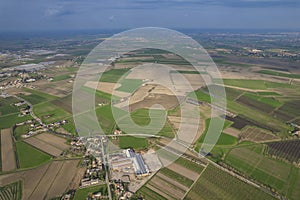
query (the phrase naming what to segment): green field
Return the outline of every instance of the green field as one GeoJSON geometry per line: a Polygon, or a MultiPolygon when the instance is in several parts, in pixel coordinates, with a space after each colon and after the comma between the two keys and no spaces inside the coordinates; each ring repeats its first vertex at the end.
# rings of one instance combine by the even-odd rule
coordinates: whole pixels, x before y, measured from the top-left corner
{"type": "Polygon", "coordinates": [[[129,148],[140,149],[146,149],[148,146],[148,140],[146,138],[142,138],[130,136],[120,136],[119,139],[119,147],[123,149],[129,148]]]}
{"type": "Polygon", "coordinates": [[[283,77],[292,78],[300,79],[300,74],[292,74],[284,73],[276,71],[268,70],[261,70],[259,71],[258,72],[258,73],[277,76],[283,77]]]}
{"type": "Polygon", "coordinates": [[[167,199],[163,197],[157,193],[145,186],[142,187],[138,190],[136,195],[134,196],[139,196],[132,199],[140,199],[137,197],[143,197],[144,199],[151,200],[165,200],[167,199]]]}
{"type": "Polygon", "coordinates": [[[33,104],[38,104],[42,102],[53,100],[57,98],[57,97],[44,93],[39,91],[26,88],[23,88],[24,92],[32,93],[28,95],[27,94],[25,95],[23,94],[17,95],[24,99],[28,101],[32,104],[35,105],[33,104]]]}
{"type": "Polygon", "coordinates": [[[33,118],[29,115],[19,117],[18,115],[20,114],[16,113],[16,114],[12,114],[3,116],[0,116],[0,129],[2,129],[9,128],[13,126],[17,123],[23,122],[28,120],[33,118]]]}
{"type": "Polygon", "coordinates": [[[0,97],[0,116],[14,113],[18,113],[19,111],[19,110],[16,106],[12,105],[17,102],[19,102],[19,100],[15,98],[11,97],[4,98],[0,97]]]}
{"type": "Polygon", "coordinates": [[[240,180],[225,172],[217,168],[212,165],[208,165],[208,166],[187,195],[185,199],[195,199],[199,200],[204,199],[228,199],[232,200],[237,199],[235,200],[244,199],[262,199],[267,200],[276,199],[271,196],[257,188],[240,180]]]}
{"type": "Polygon", "coordinates": [[[118,82],[120,78],[124,75],[125,78],[126,74],[127,73],[128,73],[130,69],[126,68],[124,69],[112,69],[103,73],[101,76],[100,80],[98,81],[103,82],[109,82],[114,83],[118,82]]]}
{"type": "Polygon", "coordinates": [[[118,82],[122,85],[115,90],[120,91],[131,93],[132,93],[136,90],[141,86],[143,82],[142,80],[134,79],[124,79],[118,82]]]}
{"type": "Polygon", "coordinates": [[[69,77],[70,79],[70,75],[66,74],[62,75],[60,75],[53,77],[53,80],[51,81],[55,82],[68,79],[69,77]]]}
{"type": "Polygon", "coordinates": [[[198,164],[184,158],[181,157],[176,160],[174,162],[184,167],[200,174],[203,171],[204,167],[198,164]]]}
{"type": "Polygon", "coordinates": [[[238,79],[223,79],[224,84],[227,85],[232,86],[249,89],[258,90],[266,90],[272,88],[284,88],[291,87],[291,85],[282,83],[273,82],[261,80],[256,80],[238,79]]]}
{"type": "Polygon", "coordinates": [[[85,188],[81,188],[76,191],[74,198],[74,200],[83,200],[87,198],[89,194],[90,196],[91,194],[101,192],[102,195],[107,195],[107,186],[105,185],[96,185],[98,186],[94,186],[85,188]]]}
{"type": "Polygon", "coordinates": [[[25,134],[29,132],[30,126],[28,124],[24,124],[26,125],[18,126],[14,129],[14,133],[13,134],[16,140],[21,140],[21,135],[25,134]]]}
{"type": "Polygon", "coordinates": [[[158,172],[160,172],[170,178],[181,184],[186,186],[189,187],[193,184],[193,181],[188,178],[187,178],[176,172],[167,168],[163,168],[158,172]]]}
{"type": "Polygon", "coordinates": [[[19,141],[20,142],[16,142],[16,146],[17,154],[18,159],[20,168],[28,168],[35,167],[50,160],[51,158],[52,157],[47,154],[42,152],[27,144],[23,142],[19,141]]]}
{"type": "Polygon", "coordinates": [[[239,171],[252,178],[272,188],[273,188],[284,196],[295,192],[300,185],[293,184],[294,178],[298,176],[299,170],[291,164],[264,156],[263,154],[264,150],[263,145],[251,145],[247,147],[233,148],[225,158],[225,162],[239,171]]]}
{"type": "Polygon", "coordinates": [[[18,181],[13,183],[0,187],[0,199],[3,200],[21,200],[22,198],[22,181],[18,181]]]}
{"type": "Polygon", "coordinates": [[[66,119],[66,118],[70,117],[71,114],[62,109],[50,102],[45,102],[37,104],[33,107],[33,111],[43,122],[47,123],[51,123],[66,119]]]}

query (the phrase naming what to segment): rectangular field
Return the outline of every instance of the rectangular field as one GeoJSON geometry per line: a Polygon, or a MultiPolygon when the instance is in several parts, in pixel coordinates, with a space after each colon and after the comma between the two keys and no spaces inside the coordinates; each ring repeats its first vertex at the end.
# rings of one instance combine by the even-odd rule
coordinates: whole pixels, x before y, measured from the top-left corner
{"type": "Polygon", "coordinates": [[[64,151],[46,142],[35,137],[32,137],[25,140],[24,141],[29,144],[37,148],[46,153],[55,157],[61,156],[59,155],[64,151]]]}
{"type": "Polygon", "coordinates": [[[205,199],[228,199],[232,200],[245,199],[262,199],[267,200],[276,199],[259,189],[238,179],[234,177],[228,173],[221,170],[212,165],[209,165],[194,185],[187,195],[186,199],[196,200],[205,199]]]}
{"type": "Polygon", "coordinates": [[[1,149],[2,167],[2,171],[6,172],[7,171],[11,171],[16,169],[16,165],[15,154],[13,144],[12,136],[12,132],[11,128],[7,128],[9,129],[5,129],[1,130],[1,149]]]}

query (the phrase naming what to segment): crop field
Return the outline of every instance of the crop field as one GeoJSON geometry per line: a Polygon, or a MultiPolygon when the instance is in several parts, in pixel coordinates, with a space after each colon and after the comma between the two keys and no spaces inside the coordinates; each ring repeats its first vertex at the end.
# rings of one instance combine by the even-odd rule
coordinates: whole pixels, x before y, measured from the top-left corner
{"type": "Polygon", "coordinates": [[[21,140],[22,138],[20,137],[24,134],[28,133],[30,129],[30,128],[29,124],[24,124],[26,125],[23,125],[15,127],[15,129],[13,131],[13,135],[17,141],[21,140]]]}
{"type": "Polygon", "coordinates": [[[16,114],[4,115],[6,116],[0,116],[0,121],[1,121],[0,125],[0,129],[4,129],[9,128],[13,126],[17,123],[23,122],[33,118],[29,115],[21,116],[20,117],[18,113],[14,113],[16,114]]]}
{"type": "Polygon", "coordinates": [[[294,101],[289,101],[287,102],[277,110],[274,112],[274,116],[285,121],[291,120],[299,116],[300,104],[300,100],[296,99],[292,100],[294,101]]]}
{"type": "Polygon", "coordinates": [[[18,181],[13,183],[0,187],[0,199],[3,200],[21,200],[22,196],[22,182],[20,181],[18,181]]]}
{"type": "Polygon", "coordinates": [[[201,199],[258,199],[262,199],[266,200],[271,199],[276,199],[271,196],[257,188],[244,182],[221,170],[217,168],[212,165],[208,165],[208,166],[189,192],[186,197],[186,199],[196,200],[201,199]]]}
{"type": "Polygon", "coordinates": [[[49,133],[41,133],[43,134],[39,134],[35,136],[38,139],[47,143],[48,143],[53,146],[59,149],[64,150],[68,149],[69,147],[70,146],[66,144],[66,139],[49,133]]]}
{"type": "Polygon", "coordinates": [[[40,103],[34,106],[33,110],[36,115],[41,118],[43,122],[47,123],[51,123],[59,121],[67,118],[71,116],[70,113],[69,113],[53,104],[54,103],[46,102],[42,102],[44,103],[40,103]]]}
{"type": "Polygon", "coordinates": [[[256,90],[267,90],[273,88],[286,88],[291,86],[289,84],[273,82],[261,80],[257,80],[239,79],[225,79],[223,80],[225,85],[232,86],[236,87],[249,89],[256,90]]]}
{"type": "Polygon", "coordinates": [[[42,102],[51,101],[49,100],[53,100],[57,97],[41,92],[36,90],[29,89],[25,88],[27,89],[23,89],[25,93],[26,94],[21,94],[17,95],[24,99],[28,101],[32,104],[38,104],[42,102]]]}
{"type": "Polygon", "coordinates": [[[193,162],[183,158],[179,158],[179,159],[170,165],[166,167],[161,169],[150,181],[139,190],[137,194],[147,199],[183,199],[186,193],[192,185],[198,178],[204,167],[193,162]]]}
{"type": "Polygon", "coordinates": [[[116,90],[124,92],[132,93],[142,85],[143,81],[138,79],[122,79],[119,83],[122,85],[116,89],[116,90]]]}
{"type": "Polygon", "coordinates": [[[255,126],[264,129],[269,130],[273,132],[275,132],[280,131],[276,128],[268,125],[268,124],[255,121],[251,119],[247,118],[243,116],[237,115],[239,116],[233,117],[235,118],[227,116],[226,115],[226,119],[233,122],[232,127],[240,130],[247,126],[247,125],[251,126],[255,126]]]}
{"type": "Polygon", "coordinates": [[[36,137],[31,137],[23,141],[46,153],[52,156],[56,157],[60,156],[63,151],[63,150],[58,148],[55,146],[53,146],[49,143],[45,141],[41,140],[36,137]]]}
{"type": "Polygon", "coordinates": [[[124,75],[126,75],[127,71],[128,73],[130,69],[126,68],[122,68],[124,69],[112,69],[103,73],[101,76],[100,80],[98,81],[103,82],[107,82],[114,83],[118,82],[120,78],[124,75]]]}
{"type": "Polygon", "coordinates": [[[5,129],[1,130],[1,151],[2,167],[2,171],[7,172],[7,171],[11,171],[16,169],[16,163],[13,139],[12,136],[12,132],[11,128],[7,128],[9,129],[5,129]]]}
{"type": "Polygon", "coordinates": [[[256,100],[248,97],[245,95],[244,95],[240,97],[235,101],[242,104],[243,104],[248,107],[252,109],[255,109],[263,112],[268,113],[272,112],[274,109],[275,108],[271,106],[262,102],[256,100]]]}
{"type": "Polygon", "coordinates": [[[16,147],[18,159],[18,163],[20,168],[28,168],[35,167],[49,161],[51,158],[50,156],[42,152],[23,142],[19,141],[20,142],[16,142],[16,147]]]}
{"type": "Polygon", "coordinates": [[[225,159],[225,162],[247,176],[256,180],[264,184],[265,185],[275,189],[275,190],[284,195],[291,194],[299,188],[299,185],[293,184],[295,176],[299,173],[299,169],[298,169],[291,164],[275,159],[267,157],[263,155],[264,149],[264,145],[250,145],[252,146],[245,147],[235,148],[229,152],[225,159]]]}
{"type": "Polygon", "coordinates": [[[292,78],[300,79],[300,75],[298,74],[283,73],[281,72],[270,70],[262,70],[258,71],[258,73],[270,75],[283,77],[292,78]]]}
{"type": "Polygon", "coordinates": [[[67,96],[60,98],[56,99],[50,102],[52,103],[56,106],[63,109],[65,111],[69,113],[72,113],[72,95],[67,95],[67,96]]]}
{"type": "Polygon", "coordinates": [[[293,140],[289,141],[285,141],[277,142],[267,143],[268,149],[267,151],[269,155],[279,158],[282,158],[287,160],[291,162],[299,163],[300,157],[300,140],[293,140]]]}
{"type": "Polygon", "coordinates": [[[280,138],[269,132],[265,130],[254,127],[248,127],[244,129],[243,129],[240,135],[240,140],[243,141],[261,142],[273,141],[276,140],[280,139],[280,138]]]}
{"type": "Polygon", "coordinates": [[[107,186],[105,185],[96,185],[98,186],[94,186],[85,188],[81,188],[76,191],[74,198],[74,200],[81,200],[86,199],[89,194],[91,194],[101,192],[102,195],[106,195],[108,194],[107,190],[107,186]]]}
{"type": "Polygon", "coordinates": [[[2,187],[2,183],[10,183],[15,182],[21,179],[23,180],[23,184],[22,199],[51,199],[60,196],[68,190],[71,183],[78,170],[77,166],[80,160],[68,160],[66,161],[55,161],[40,166],[36,168],[31,169],[10,174],[0,176],[0,184],[2,187]]]}
{"type": "Polygon", "coordinates": [[[5,129],[1,130],[1,149],[2,171],[6,172],[7,171],[11,171],[16,169],[16,163],[13,139],[12,138],[12,132],[11,128],[7,128],[9,129],[5,129]]]}
{"type": "Polygon", "coordinates": [[[15,103],[19,101],[18,99],[11,97],[4,98],[0,97],[0,116],[1,116],[14,113],[18,113],[19,111],[17,107],[13,105],[15,103]]]}
{"type": "Polygon", "coordinates": [[[140,149],[144,149],[148,147],[148,142],[146,138],[135,137],[129,136],[120,136],[119,139],[119,147],[123,149],[129,148],[140,149]]]}
{"type": "Polygon", "coordinates": [[[55,82],[68,79],[70,78],[70,75],[69,74],[66,74],[62,75],[54,76],[52,81],[55,82]]]}

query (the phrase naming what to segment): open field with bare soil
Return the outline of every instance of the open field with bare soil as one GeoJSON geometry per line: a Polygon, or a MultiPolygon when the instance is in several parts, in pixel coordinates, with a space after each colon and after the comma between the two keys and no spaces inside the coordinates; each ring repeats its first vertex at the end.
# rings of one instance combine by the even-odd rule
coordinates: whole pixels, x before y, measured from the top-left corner
{"type": "Polygon", "coordinates": [[[78,169],[77,167],[79,160],[68,160],[66,161],[55,161],[51,163],[46,164],[33,169],[17,172],[12,174],[2,175],[0,177],[0,186],[10,183],[15,182],[21,179],[23,180],[23,186],[22,199],[51,199],[59,196],[66,192],[72,184],[73,177],[75,176],[78,169]]]}
{"type": "Polygon", "coordinates": [[[52,145],[44,141],[39,139],[36,137],[31,137],[25,140],[24,141],[29,144],[37,148],[46,153],[55,157],[61,156],[60,155],[63,151],[63,150],[56,147],[57,146],[52,146],[52,145]]]}
{"type": "Polygon", "coordinates": [[[281,139],[277,136],[268,131],[254,127],[248,127],[243,130],[242,131],[240,135],[240,140],[243,141],[263,142],[274,141],[274,140],[278,140],[281,139]]]}
{"type": "Polygon", "coordinates": [[[16,164],[15,153],[13,144],[12,133],[12,129],[10,128],[6,129],[2,129],[1,132],[1,151],[2,167],[2,171],[6,172],[7,171],[11,171],[15,169],[16,169],[16,164]]]}
{"type": "Polygon", "coordinates": [[[43,133],[41,134],[37,134],[39,135],[35,136],[36,138],[48,143],[53,146],[59,149],[64,150],[68,149],[69,147],[70,146],[66,144],[66,139],[49,133],[43,133]]]}

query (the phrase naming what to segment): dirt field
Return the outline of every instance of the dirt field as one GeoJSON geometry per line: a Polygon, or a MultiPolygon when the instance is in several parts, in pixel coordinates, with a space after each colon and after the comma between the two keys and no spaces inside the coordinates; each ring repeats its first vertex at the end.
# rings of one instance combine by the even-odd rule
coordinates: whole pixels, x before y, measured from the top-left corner
{"type": "Polygon", "coordinates": [[[62,138],[63,137],[56,136],[52,134],[48,133],[43,133],[38,135],[35,137],[43,141],[48,143],[53,146],[59,149],[64,150],[69,148],[69,145],[66,144],[66,139],[62,138]]]}
{"type": "Polygon", "coordinates": [[[242,132],[240,130],[230,127],[225,129],[224,130],[223,132],[227,134],[235,137],[239,137],[239,134],[242,132]]]}
{"type": "Polygon", "coordinates": [[[172,184],[173,185],[174,185],[184,191],[187,191],[188,189],[188,187],[183,185],[178,182],[177,182],[174,180],[163,174],[159,172],[160,173],[158,173],[155,175],[162,179],[172,184]]]}
{"type": "Polygon", "coordinates": [[[194,181],[198,179],[199,174],[184,167],[178,164],[174,163],[170,164],[167,168],[169,168],[169,169],[174,171],[194,181]]]}
{"type": "Polygon", "coordinates": [[[1,149],[2,167],[2,171],[6,172],[7,171],[11,171],[16,169],[16,164],[14,148],[13,147],[12,132],[11,128],[7,128],[9,129],[5,129],[1,130],[1,149]]]}
{"type": "Polygon", "coordinates": [[[260,129],[255,127],[248,127],[242,131],[240,135],[242,141],[243,140],[244,140],[256,142],[262,142],[275,141],[280,139],[280,138],[265,130],[260,129]]]}
{"type": "Polygon", "coordinates": [[[136,91],[130,98],[129,102],[130,106],[130,111],[132,111],[136,110],[140,108],[149,108],[153,105],[155,104],[159,104],[163,106],[164,108],[169,110],[175,108],[179,103],[177,98],[171,90],[165,87],[159,85],[149,84],[143,86],[136,91]]]}
{"type": "Polygon", "coordinates": [[[56,161],[40,166],[36,168],[24,171],[17,172],[12,174],[2,175],[0,177],[0,186],[1,186],[17,181],[21,179],[23,180],[23,184],[22,199],[26,200],[27,199],[50,199],[59,196],[69,189],[69,186],[72,185],[72,181],[73,177],[77,174],[78,169],[77,167],[79,160],[69,160],[67,161],[56,161]]]}
{"type": "Polygon", "coordinates": [[[55,157],[61,156],[60,155],[62,152],[62,150],[54,146],[50,145],[50,144],[39,139],[35,137],[32,137],[23,141],[39,149],[44,152],[49,154],[55,157]]]}
{"type": "Polygon", "coordinates": [[[59,81],[55,82],[50,82],[46,80],[42,80],[34,83],[33,84],[36,88],[39,91],[52,95],[60,97],[63,97],[71,93],[73,88],[73,83],[68,80],[59,81]]]}
{"type": "Polygon", "coordinates": [[[176,198],[180,199],[184,197],[185,192],[179,188],[164,180],[156,176],[152,178],[148,184],[154,187],[158,188],[168,195],[174,198],[176,198]]]}

